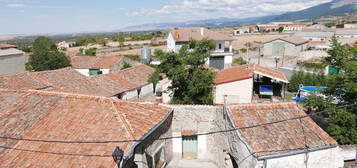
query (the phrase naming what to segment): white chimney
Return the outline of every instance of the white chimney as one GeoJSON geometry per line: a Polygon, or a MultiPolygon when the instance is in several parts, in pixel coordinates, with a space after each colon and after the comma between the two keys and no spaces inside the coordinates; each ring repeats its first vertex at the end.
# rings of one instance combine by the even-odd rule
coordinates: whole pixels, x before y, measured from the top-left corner
{"type": "Polygon", "coordinates": [[[204,29],[205,28],[201,27],[201,34],[203,37],[204,33],[204,29]]]}

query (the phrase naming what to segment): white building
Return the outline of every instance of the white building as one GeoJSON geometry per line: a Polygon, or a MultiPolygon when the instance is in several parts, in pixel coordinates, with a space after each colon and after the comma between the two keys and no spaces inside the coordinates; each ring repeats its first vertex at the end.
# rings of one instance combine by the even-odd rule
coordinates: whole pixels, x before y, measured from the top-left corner
{"type": "Polygon", "coordinates": [[[178,52],[181,47],[192,39],[193,40],[201,40],[206,39],[214,41],[216,44],[216,49],[211,53],[212,57],[206,61],[206,64],[212,67],[219,69],[223,69],[228,68],[231,66],[233,59],[233,50],[232,45],[233,39],[229,36],[206,28],[200,27],[194,27],[192,28],[176,28],[171,30],[167,38],[167,51],[172,52],[178,52]]]}
{"type": "Polygon", "coordinates": [[[259,101],[259,99],[264,97],[268,98],[272,101],[276,101],[280,99],[284,98],[284,93],[287,88],[288,80],[284,73],[279,71],[263,67],[256,64],[249,65],[244,65],[223,70],[219,71],[215,78],[214,83],[214,104],[225,104],[246,103],[250,103],[255,101],[259,101]],[[265,77],[269,79],[274,82],[257,82],[261,77],[265,77]],[[261,90],[261,86],[271,88],[271,92],[269,94],[266,90],[265,92],[261,90]]]}
{"type": "Polygon", "coordinates": [[[0,44],[0,75],[5,75],[12,74],[26,70],[25,69],[25,57],[24,52],[15,48],[15,46],[6,44],[0,44]]]}

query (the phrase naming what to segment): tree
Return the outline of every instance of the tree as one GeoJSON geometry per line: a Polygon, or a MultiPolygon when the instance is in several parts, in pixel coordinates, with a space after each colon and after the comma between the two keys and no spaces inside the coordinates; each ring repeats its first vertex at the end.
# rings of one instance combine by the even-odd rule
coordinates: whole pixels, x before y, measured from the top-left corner
{"type": "Polygon", "coordinates": [[[85,37],[81,37],[77,38],[75,42],[76,46],[84,46],[88,44],[88,39],[85,37]]]}
{"type": "Polygon", "coordinates": [[[52,70],[70,66],[70,58],[66,57],[64,53],[58,51],[57,47],[54,42],[50,39],[46,37],[40,37],[35,40],[35,41],[33,45],[33,54],[30,56],[28,64],[26,66],[28,71],[35,71],[52,70]]]}
{"type": "Polygon", "coordinates": [[[247,64],[247,60],[246,62],[242,57],[237,58],[233,59],[233,65],[242,65],[247,64]]]}
{"type": "Polygon", "coordinates": [[[284,27],[279,27],[278,30],[279,33],[282,33],[284,31],[284,27]]]}
{"type": "Polygon", "coordinates": [[[328,98],[323,98],[312,95],[307,103],[305,103],[305,107],[311,109],[317,113],[317,116],[312,118],[340,144],[353,144],[357,143],[357,123],[356,125],[357,117],[357,83],[356,85],[357,77],[357,47],[344,46],[337,42],[336,38],[333,38],[332,42],[333,46],[328,52],[330,55],[323,60],[326,65],[337,68],[339,69],[341,73],[335,74],[331,74],[325,78],[328,89],[324,93],[328,98]],[[332,101],[337,98],[341,99],[338,101],[332,101]],[[328,111],[324,113],[319,113],[319,111],[328,111]],[[337,108],[337,107],[345,106],[345,108],[337,108]]]}
{"type": "Polygon", "coordinates": [[[120,42],[119,43],[120,46],[124,46],[125,38],[125,37],[124,33],[118,33],[118,35],[113,38],[113,42],[114,41],[120,42]]]}
{"type": "Polygon", "coordinates": [[[173,94],[173,98],[171,103],[178,104],[213,104],[213,97],[212,93],[213,85],[213,81],[215,73],[204,66],[205,60],[210,58],[210,50],[213,50],[215,48],[215,44],[211,41],[207,40],[197,41],[192,40],[181,48],[178,53],[170,52],[164,52],[161,50],[155,50],[155,57],[162,63],[156,68],[156,72],[150,77],[151,83],[156,83],[158,79],[157,75],[163,73],[173,82],[169,89],[173,94]]]}
{"type": "Polygon", "coordinates": [[[108,42],[106,39],[102,38],[96,38],[95,41],[96,43],[102,45],[102,46],[106,46],[108,42]]]}

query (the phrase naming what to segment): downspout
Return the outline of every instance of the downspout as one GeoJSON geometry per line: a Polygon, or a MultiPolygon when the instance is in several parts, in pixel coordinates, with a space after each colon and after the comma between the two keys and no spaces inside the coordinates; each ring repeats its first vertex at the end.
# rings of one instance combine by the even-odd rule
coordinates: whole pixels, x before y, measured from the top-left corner
{"type": "Polygon", "coordinates": [[[118,167],[119,168],[124,168],[126,165],[129,159],[134,156],[135,159],[134,153],[135,155],[135,150],[142,141],[143,141],[150,135],[155,131],[157,130],[159,126],[160,126],[172,115],[174,110],[170,110],[172,111],[170,112],[165,116],[163,120],[162,120],[152,128],[150,129],[148,133],[147,133],[138,140],[134,142],[130,149],[128,150],[128,154],[123,158],[118,167]]]}

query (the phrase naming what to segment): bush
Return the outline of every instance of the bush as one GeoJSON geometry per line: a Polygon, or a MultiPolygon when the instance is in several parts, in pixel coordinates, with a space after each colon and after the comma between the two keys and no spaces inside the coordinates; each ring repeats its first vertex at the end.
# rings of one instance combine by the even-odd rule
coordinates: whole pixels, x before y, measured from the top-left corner
{"type": "Polygon", "coordinates": [[[90,56],[96,56],[96,54],[97,48],[90,48],[86,50],[85,51],[85,55],[90,56]]]}
{"type": "Polygon", "coordinates": [[[233,65],[242,65],[247,64],[247,60],[246,62],[242,57],[238,57],[240,58],[235,58],[233,61],[233,65]]]}

